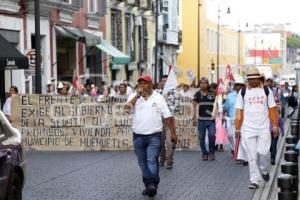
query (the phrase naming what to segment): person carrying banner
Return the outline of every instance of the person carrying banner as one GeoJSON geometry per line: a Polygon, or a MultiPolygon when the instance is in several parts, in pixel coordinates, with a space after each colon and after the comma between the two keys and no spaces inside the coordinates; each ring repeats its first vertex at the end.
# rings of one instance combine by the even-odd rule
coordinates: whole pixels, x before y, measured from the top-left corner
{"type": "MultiPolygon", "coordinates": [[[[162,93],[167,103],[168,107],[172,114],[174,116],[176,112],[178,112],[180,108],[179,105],[180,99],[179,94],[176,90],[177,84],[175,72],[172,68],[169,73],[169,77],[168,75],[164,75],[161,81],[162,87],[162,93]]],[[[166,169],[171,169],[173,168],[174,158],[174,153],[176,146],[177,145],[173,143],[171,139],[171,131],[169,127],[166,123],[167,122],[163,122],[162,141],[162,147],[160,155],[160,165],[161,167],[166,165],[166,169]]]]}
{"type": "Polygon", "coordinates": [[[277,109],[273,94],[269,88],[263,86],[261,79],[261,76],[257,68],[253,67],[248,69],[246,77],[248,81],[248,83],[243,95],[241,90],[238,95],[236,105],[235,133],[238,137],[242,131],[243,136],[242,139],[245,144],[249,162],[250,182],[249,189],[256,189],[259,187],[259,183],[262,179],[267,182],[270,178],[269,174],[270,168],[270,147],[271,143],[270,122],[272,123],[274,136],[278,136],[279,132],[277,109]],[[265,94],[267,90],[269,94],[265,94]]]}
{"type": "Polygon", "coordinates": [[[173,143],[177,144],[177,138],[172,114],[171,113],[163,96],[153,90],[152,77],[148,75],[144,75],[138,78],[138,85],[137,92],[130,95],[127,102],[124,106],[124,110],[127,112],[132,112],[132,116],[133,144],[138,163],[140,167],[145,188],[142,193],[142,195],[147,195],[150,197],[156,196],[158,185],[160,181],[159,172],[159,164],[158,159],[161,148],[161,134],[163,126],[162,116],[169,127],[171,131],[171,139],[173,143]]]}

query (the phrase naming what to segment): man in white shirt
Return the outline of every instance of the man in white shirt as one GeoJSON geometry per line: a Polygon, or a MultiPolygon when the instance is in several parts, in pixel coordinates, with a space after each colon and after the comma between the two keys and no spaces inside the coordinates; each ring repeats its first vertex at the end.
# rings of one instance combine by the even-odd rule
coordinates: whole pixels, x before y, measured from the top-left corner
{"type": "Polygon", "coordinates": [[[5,116],[6,116],[9,121],[11,121],[11,98],[14,96],[18,94],[18,88],[15,86],[11,86],[10,88],[10,92],[11,96],[7,98],[5,103],[3,107],[3,112],[5,116]]]}
{"type": "Polygon", "coordinates": [[[160,180],[159,175],[159,164],[158,159],[161,148],[161,134],[163,126],[162,116],[171,130],[171,138],[175,144],[177,141],[177,137],[175,132],[175,128],[172,115],[163,96],[152,90],[152,78],[148,75],[143,75],[138,80],[138,86],[137,93],[132,94],[128,99],[128,100],[124,107],[125,111],[132,111],[133,125],[132,124],[133,134],[133,144],[138,161],[142,174],[145,190],[143,190],[142,194],[151,197],[155,196],[157,192],[157,188],[160,180]]]}
{"type": "Polygon", "coordinates": [[[245,145],[249,161],[250,181],[249,189],[257,189],[259,183],[262,179],[267,182],[270,178],[269,174],[270,168],[270,148],[271,144],[270,121],[274,128],[273,135],[278,138],[279,131],[277,109],[273,94],[269,88],[263,86],[261,79],[261,76],[257,68],[253,67],[247,71],[247,76],[248,84],[245,90],[240,90],[237,99],[235,107],[236,107],[235,133],[237,137],[242,131],[242,140],[245,145]]]}

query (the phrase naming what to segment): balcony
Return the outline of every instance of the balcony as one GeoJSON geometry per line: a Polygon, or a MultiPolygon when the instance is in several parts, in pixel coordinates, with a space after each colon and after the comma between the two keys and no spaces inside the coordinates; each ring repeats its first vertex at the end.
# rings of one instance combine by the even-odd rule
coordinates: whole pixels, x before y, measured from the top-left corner
{"type": "Polygon", "coordinates": [[[160,33],[158,38],[159,42],[160,43],[168,45],[172,45],[176,46],[180,45],[181,42],[182,44],[182,35],[180,31],[179,32],[174,30],[169,30],[169,29],[166,31],[162,31],[164,32],[160,33]]]}

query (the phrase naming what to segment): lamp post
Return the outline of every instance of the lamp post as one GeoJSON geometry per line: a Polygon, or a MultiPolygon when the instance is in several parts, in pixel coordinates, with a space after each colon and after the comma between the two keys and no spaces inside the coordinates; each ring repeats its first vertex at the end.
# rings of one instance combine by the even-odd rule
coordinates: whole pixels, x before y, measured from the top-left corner
{"type": "Polygon", "coordinates": [[[36,94],[40,94],[42,93],[41,80],[41,58],[40,37],[40,9],[39,0],[35,0],[35,92],[36,94]]]}
{"type": "MultiPolygon", "coordinates": [[[[217,64],[216,68],[217,76],[217,81],[219,78],[219,62],[220,46],[220,14],[221,10],[220,9],[220,5],[218,5],[218,14],[217,29],[217,64]]],[[[230,14],[230,7],[228,7],[227,10],[227,14],[230,14]]]]}
{"type": "Polygon", "coordinates": [[[155,66],[154,79],[154,83],[157,83],[158,71],[158,23],[159,7],[159,0],[156,0],[156,14],[155,18],[156,22],[155,27],[155,66]]]}
{"type": "Polygon", "coordinates": [[[197,56],[197,72],[198,84],[199,86],[200,74],[200,7],[202,4],[198,1],[200,0],[197,0],[197,12],[198,10],[197,14],[198,12],[197,20],[198,24],[197,22],[197,48],[198,46],[197,51],[198,55],[197,56]]]}

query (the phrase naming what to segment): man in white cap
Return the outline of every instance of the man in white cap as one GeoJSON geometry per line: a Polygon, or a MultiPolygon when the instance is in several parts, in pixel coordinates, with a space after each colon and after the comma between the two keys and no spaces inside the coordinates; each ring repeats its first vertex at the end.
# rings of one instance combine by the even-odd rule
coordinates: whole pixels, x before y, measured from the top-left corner
{"type": "Polygon", "coordinates": [[[50,79],[48,82],[47,80],[47,84],[45,94],[46,94],[50,95],[54,93],[53,89],[53,85],[50,79]]]}
{"type": "Polygon", "coordinates": [[[273,133],[275,137],[279,135],[278,117],[275,100],[273,94],[269,88],[263,86],[261,80],[261,76],[257,68],[253,67],[248,69],[246,77],[248,81],[247,87],[243,90],[240,91],[237,98],[236,107],[235,133],[239,136],[242,131],[242,141],[245,145],[249,161],[250,181],[249,189],[257,189],[259,183],[262,179],[268,182],[270,178],[269,174],[270,168],[270,147],[271,143],[270,120],[274,128],[273,133]]]}

